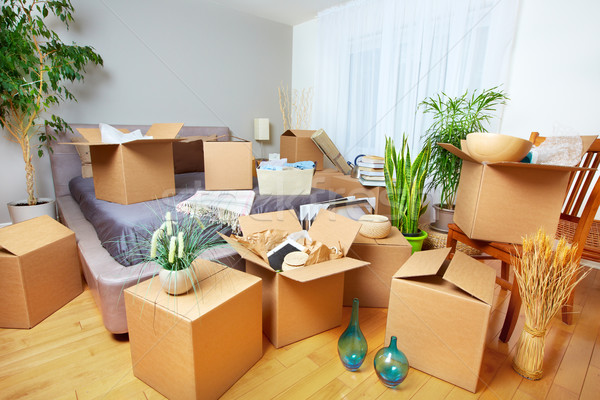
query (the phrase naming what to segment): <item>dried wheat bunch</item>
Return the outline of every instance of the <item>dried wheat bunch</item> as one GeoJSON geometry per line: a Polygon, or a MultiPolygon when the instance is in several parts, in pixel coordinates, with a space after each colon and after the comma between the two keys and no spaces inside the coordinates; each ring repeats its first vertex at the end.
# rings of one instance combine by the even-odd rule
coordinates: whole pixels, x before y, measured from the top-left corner
{"type": "Polygon", "coordinates": [[[516,281],[518,285],[525,313],[525,325],[519,341],[517,352],[513,361],[513,368],[521,375],[529,379],[536,380],[542,378],[542,371],[546,331],[551,320],[559,311],[576,285],[588,274],[590,270],[580,266],[576,245],[570,246],[563,237],[558,242],[554,250],[553,246],[554,240],[541,229],[535,235],[525,237],[523,241],[522,257],[516,259],[514,271],[516,281]]]}

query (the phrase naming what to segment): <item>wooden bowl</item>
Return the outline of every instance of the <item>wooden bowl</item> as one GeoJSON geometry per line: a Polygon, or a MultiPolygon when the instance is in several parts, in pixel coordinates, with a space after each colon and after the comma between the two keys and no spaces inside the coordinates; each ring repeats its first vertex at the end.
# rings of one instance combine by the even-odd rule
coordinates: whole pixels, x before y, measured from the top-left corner
{"type": "Polygon", "coordinates": [[[530,141],[512,136],[494,133],[481,132],[469,133],[466,138],[467,150],[470,156],[477,161],[482,162],[498,162],[507,161],[516,162],[520,161],[528,154],[531,149],[532,145],[530,141]]]}
{"type": "Polygon", "coordinates": [[[359,233],[364,237],[378,239],[387,237],[389,235],[391,228],[391,223],[386,216],[378,215],[374,215],[368,214],[360,217],[358,221],[362,224],[359,233]]]}

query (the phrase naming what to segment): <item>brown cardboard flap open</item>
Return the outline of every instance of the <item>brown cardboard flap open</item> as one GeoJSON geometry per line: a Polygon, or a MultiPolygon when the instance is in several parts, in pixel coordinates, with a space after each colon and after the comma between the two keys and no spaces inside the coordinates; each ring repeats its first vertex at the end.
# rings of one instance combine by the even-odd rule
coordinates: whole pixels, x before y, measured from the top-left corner
{"type": "Polygon", "coordinates": [[[320,210],[315,219],[308,232],[311,239],[322,242],[329,247],[337,247],[340,243],[342,247],[342,252],[345,257],[361,227],[360,223],[343,216],[327,210],[320,210]]]}
{"type": "Polygon", "coordinates": [[[294,210],[285,210],[281,211],[259,214],[253,214],[246,216],[239,217],[239,222],[243,235],[247,236],[251,234],[269,229],[277,229],[287,231],[290,233],[296,232],[302,230],[300,223],[294,210]]]}
{"type": "MultiPolygon", "coordinates": [[[[78,132],[82,135],[85,140],[90,143],[100,143],[102,142],[101,137],[101,133],[99,128],[76,128],[78,132]]],[[[123,133],[129,133],[129,130],[125,129],[119,129],[117,130],[123,133]]]]}
{"type": "Polygon", "coordinates": [[[438,143],[438,145],[451,153],[455,155],[463,160],[478,163],[478,161],[477,161],[471,157],[468,153],[459,149],[453,145],[448,143],[438,143]]]}
{"type": "Polygon", "coordinates": [[[176,137],[184,124],[182,123],[156,123],[152,124],[148,131],[146,132],[145,136],[150,136],[156,139],[172,139],[176,137]]]}
{"type": "Polygon", "coordinates": [[[431,276],[435,276],[450,252],[451,248],[442,248],[438,249],[416,252],[415,252],[393,276],[393,278],[405,278],[431,276]]]}
{"type": "Polygon", "coordinates": [[[315,131],[313,130],[286,130],[282,135],[282,136],[303,137],[310,138],[315,131]]]}
{"type": "Polygon", "coordinates": [[[485,264],[474,259],[463,253],[456,251],[454,256],[443,277],[447,281],[451,283],[482,301],[490,305],[492,304],[493,300],[496,272],[492,268],[485,264]]]}
{"type": "Polygon", "coordinates": [[[322,262],[317,264],[296,269],[292,271],[288,271],[280,273],[283,276],[292,280],[303,283],[344,272],[371,264],[369,262],[346,257],[344,258],[322,262]]]}

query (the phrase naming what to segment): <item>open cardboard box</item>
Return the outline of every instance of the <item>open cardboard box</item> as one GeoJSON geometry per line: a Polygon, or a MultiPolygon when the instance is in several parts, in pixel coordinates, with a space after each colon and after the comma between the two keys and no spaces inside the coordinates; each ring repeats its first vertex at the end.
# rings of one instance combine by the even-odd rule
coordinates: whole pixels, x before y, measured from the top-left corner
{"type": "MultiPolygon", "coordinates": [[[[277,349],[281,347],[340,325],[342,317],[342,304],[344,284],[344,272],[367,265],[368,262],[345,257],[360,228],[360,224],[347,218],[322,209],[308,231],[310,237],[329,246],[341,246],[344,257],[284,272],[276,272],[261,258],[231,238],[222,236],[246,261],[246,272],[263,279],[263,331],[277,349]]],[[[302,229],[294,210],[281,211],[240,217],[239,222],[244,236],[268,229],[279,229],[292,233],[302,229]]]]}
{"type": "Polygon", "coordinates": [[[59,309],[83,292],[80,263],[74,232],[48,216],[42,216],[0,229],[0,266],[3,276],[0,280],[0,328],[31,328],[59,309]]]}
{"type": "Polygon", "coordinates": [[[391,336],[396,336],[399,349],[406,355],[411,367],[476,393],[494,292],[496,273],[494,269],[457,251],[451,261],[446,261],[450,248],[441,249],[415,252],[409,259],[393,276],[387,322],[385,343],[389,343],[391,336]]]}
{"type": "Polygon", "coordinates": [[[300,161],[314,161],[316,165],[316,170],[323,170],[323,165],[324,161],[323,154],[311,138],[312,134],[316,132],[315,130],[287,130],[280,136],[280,158],[287,158],[288,162],[292,163],[300,161]]]}
{"type": "MultiPolygon", "coordinates": [[[[172,144],[184,123],[158,123],[152,125],[144,136],[152,136],[153,140],[137,140],[121,144],[102,143],[100,129],[92,128],[77,128],[79,132],[88,142],[69,143],[76,146],[89,146],[90,152],[96,198],[126,205],[175,195],[174,166],[172,144]]],[[[120,131],[127,133],[124,129],[120,131]]]]}
{"type": "MultiPolygon", "coordinates": [[[[461,175],[457,191],[454,221],[469,238],[482,240],[515,243],[520,243],[525,235],[533,234],[543,227],[551,237],[556,232],[571,172],[584,168],[509,162],[481,163],[471,158],[464,142],[461,150],[450,144],[440,143],[439,145],[463,160],[461,175]]],[[[582,157],[597,136],[582,136],[582,157]]]]}

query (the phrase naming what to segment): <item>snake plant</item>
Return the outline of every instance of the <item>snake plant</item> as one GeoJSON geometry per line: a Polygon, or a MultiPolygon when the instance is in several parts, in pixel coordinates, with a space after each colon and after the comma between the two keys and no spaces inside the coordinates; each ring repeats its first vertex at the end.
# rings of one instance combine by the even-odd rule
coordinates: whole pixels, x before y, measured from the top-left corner
{"type": "Polygon", "coordinates": [[[392,225],[397,227],[404,234],[419,234],[418,222],[419,218],[427,209],[427,205],[423,204],[425,197],[424,189],[426,176],[428,172],[431,153],[431,145],[427,143],[414,160],[411,159],[407,138],[404,134],[401,151],[397,152],[392,138],[386,138],[384,172],[386,187],[391,209],[391,219],[392,225]]]}

